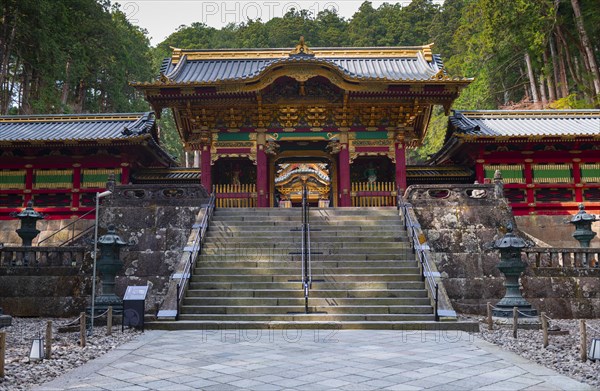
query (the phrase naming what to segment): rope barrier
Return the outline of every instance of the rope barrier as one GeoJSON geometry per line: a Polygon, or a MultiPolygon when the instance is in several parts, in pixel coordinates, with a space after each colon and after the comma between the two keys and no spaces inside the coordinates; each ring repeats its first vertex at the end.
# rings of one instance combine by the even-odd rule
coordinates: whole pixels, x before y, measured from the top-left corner
{"type": "MultiPolygon", "coordinates": [[[[72,321],[62,324],[57,324],[56,326],[59,328],[66,327],[77,324],[80,320],[81,318],[81,314],[80,316],[76,318],[72,321]]],[[[97,319],[106,315],[107,315],[109,311],[107,309],[106,311],[96,316],[94,316],[94,319],[97,319]]]]}
{"type": "Polygon", "coordinates": [[[108,310],[105,311],[105,312],[101,314],[94,317],[94,319],[97,319],[107,314],[108,314],[108,310]]]}
{"type": "Polygon", "coordinates": [[[79,322],[81,318],[81,315],[74,320],[61,325],[57,325],[57,327],[62,328],[60,327],[65,327],[73,325],[79,322]]]}
{"type": "Polygon", "coordinates": [[[473,304],[457,302],[453,302],[459,305],[462,305],[472,307],[477,307],[486,306],[486,303],[478,304],[473,304]]]}
{"type": "Polygon", "coordinates": [[[595,332],[596,333],[600,333],[600,330],[597,329],[591,326],[586,323],[587,328],[588,328],[595,332]]]}
{"type": "Polygon", "coordinates": [[[524,316],[525,317],[533,318],[537,318],[540,316],[538,315],[530,315],[517,310],[517,313],[524,316]]]}
{"type": "Polygon", "coordinates": [[[560,324],[562,323],[564,325],[570,326],[570,323],[569,325],[568,320],[564,320],[554,319],[546,315],[545,316],[547,320],[555,323],[556,324],[560,324]]]}

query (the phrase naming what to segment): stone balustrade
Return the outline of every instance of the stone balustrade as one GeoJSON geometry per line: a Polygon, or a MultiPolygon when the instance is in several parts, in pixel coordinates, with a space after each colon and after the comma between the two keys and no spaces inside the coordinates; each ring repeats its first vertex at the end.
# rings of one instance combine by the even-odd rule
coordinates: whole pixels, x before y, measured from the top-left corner
{"type": "Polygon", "coordinates": [[[579,248],[531,247],[523,250],[528,260],[529,266],[533,268],[566,268],[577,269],[600,268],[600,248],[579,248]]]}
{"type": "Polygon", "coordinates": [[[40,268],[47,267],[67,267],[80,269],[83,265],[86,250],[85,247],[5,247],[0,250],[0,268],[7,268],[30,267],[40,268]]]}

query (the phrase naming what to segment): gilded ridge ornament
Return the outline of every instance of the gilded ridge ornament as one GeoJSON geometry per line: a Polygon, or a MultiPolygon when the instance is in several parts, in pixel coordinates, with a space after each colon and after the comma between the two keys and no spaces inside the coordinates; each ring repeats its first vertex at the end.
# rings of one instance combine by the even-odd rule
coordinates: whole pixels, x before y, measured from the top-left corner
{"type": "Polygon", "coordinates": [[[291,51],[289,55],[292,56],[299,55],[314,56],[314,52],[309,49],[305,42],[304,36],[301,36],[298,43],[295,48],[291,51]]]}

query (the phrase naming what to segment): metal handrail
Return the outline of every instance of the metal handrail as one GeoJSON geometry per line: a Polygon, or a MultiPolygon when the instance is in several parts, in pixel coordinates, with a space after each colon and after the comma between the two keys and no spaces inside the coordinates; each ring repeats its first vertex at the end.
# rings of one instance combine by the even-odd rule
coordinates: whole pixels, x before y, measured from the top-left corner
{"type": "Polygon", "coordinates": [[[198,255],[201,251],[208,226],[214,212],[216,200],[216,193],[213,186],[213,190],[209,198],[198,232],[191,247],[190,253],[183,272],[177,285],[177,311],[176,320],[178,320],[181,305],[191,274],[191,270],[197,259],[198,255]]]}
{"type": "Polygon", "coordinates": [[[416,227],[420,227],[419,223],[413,219],[408,210],[412,205],[406,202],[402,196],[401,189],[398,189],[397,196],[397,208],[402,211],[403,221],[405,227],[408,233],[413,251],[417,257],[420,266],[421,276],[426,283],[431,296],[434,302],[434,313],[435,321],[439,321],[438,307],[439,293],[439,284],[435,281],[433,272],[430,266],[430,260],[425,250],[424,250],[420,236],[417,232],[416,227]]]}
{"type": "MultiPolygon", "coordinates": [[[[74,227],[77,222],[81,220],[88,215],[95,212],[95,208],[87,212],[59,230],[53,233],[47,237],[37,243],[37,246],[40,246],[44,242],[48,240],[63,231],[73,226],[73,233],[71,238],[60,244],[56,247],[61,247],[67,243],[74,240],[76,237],[74,234],[74,227]]],[[[91,229],[93,227],[89,227],[76,236],[77,238],[81,236],[91,229]]]]}
{"type": "Polygon", "coordinates": [[[302,267],[302,287],[304,292],[305,304],[305,313],[308,313],[308,309],[309,291],[312,286],[312,276],[311,255],[310,234],[309,211],[308,193],[306,185],[304,185],[302,195],[302,247],[301,251],[302,267]]]}

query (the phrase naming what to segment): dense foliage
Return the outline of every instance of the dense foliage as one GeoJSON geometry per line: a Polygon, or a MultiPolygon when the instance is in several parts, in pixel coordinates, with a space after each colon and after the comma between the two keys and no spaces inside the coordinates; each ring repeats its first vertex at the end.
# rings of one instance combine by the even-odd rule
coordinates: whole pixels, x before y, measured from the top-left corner
{"type": "Polygon", "coordinates": [[[56,1],[52,0],[3,0],[0,7],[0,114],[68,113],[73,112],[115,112],[147,109],[147,105],[127,83],[132,80],[150,80],[153,74],[150,44],[145,31],[131,24],[117,6],[111,7],[109,1],[81,0],[56,1]]]}
{"type": "MultiPolygon", "coordinates": [[[[436,52],[443,54],[449,74],[475,77],[474,81],[454,105],[461,109],[526,108],[582,108],[600,106],[600,85],[600,8],[597,0],[447,0],[441,5],[431,0],[414,0],[408,4],[384,4],[376,8],[366,0],[349,21],[329,10],[314,15],[304,10],[292,10],[282,17],[267,21],[251,20],[217,29],[198,23],[181,27],[155,48],[150,48],[145,32],[129,23],[117,6],[110,7],[108,0],[3,0],[1,9],[0,54],[0,113],[87,112],[138,110],[148,108],[126,82],[148,80],[155,73],[162,58],[170,55],[170,46],[182,48],[222,48],[293,47],[303,34],[309,46],[386,46],[436,44],[436,52]]],[[[440,147],[445,127],[444,113],[437,110],[431,122],[426,144],[413,158],[423,158],[440,147]]],[[[176,153],[175,137],[168,144],[176,153]]],[[[174,128],[166,123],[165,129],[174,128]]]]}

